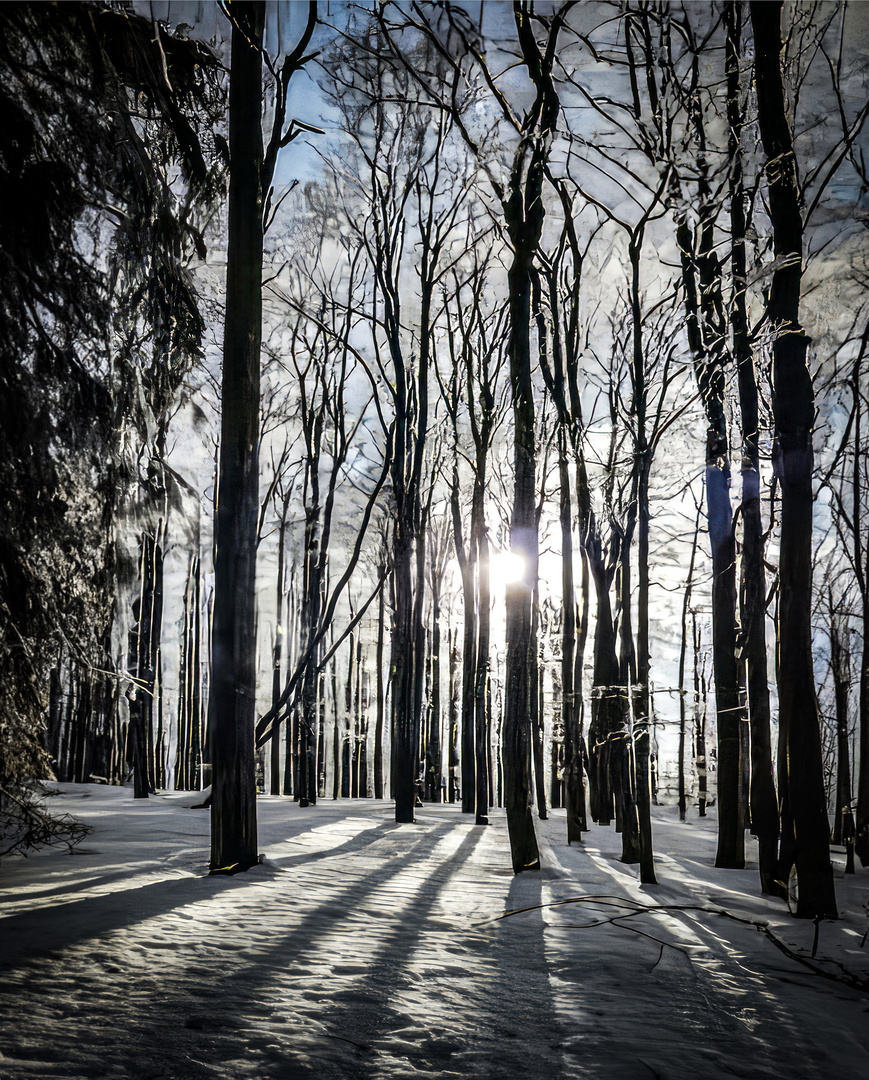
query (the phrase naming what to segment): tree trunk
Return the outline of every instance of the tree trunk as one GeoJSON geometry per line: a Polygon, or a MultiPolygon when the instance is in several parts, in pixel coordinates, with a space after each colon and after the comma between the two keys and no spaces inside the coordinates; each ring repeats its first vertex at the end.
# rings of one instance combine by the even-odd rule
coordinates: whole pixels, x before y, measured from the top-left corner
{"type": "Polygon", "coordinates": [[[851,679],[850,651],[848,646],[847,631],[834,607],[833,596],[830,589],[829,597],[831,664],[835,694],[836,744],[836,790],[835,813],[831,838],[833,844],[846,846],[847,852],[846,872],[854,873],[854,847],[855,825],[851,805],[850,735],[849,728],[848,702],[851,679]]]}
{"type": "MultiPolygon", "coordinates": [[[[475,507],[472,503],[471,542],[467,551],[464,544],[459,496],[458,460],[454,461],[450,498],[454,545],[461,573],[463,622],[461,704],[461,795],[462,813],[473,813],[475,808],[475,760],[477,739],[475,735],[475,699],[477,652],[477,618],[474,582],[475,558],[474,540],[476,523],[475,507]]],[[[475,480],[474,503],[477,498],[478,484],[475,480]]]]}
{"type": "Polygon", "coordinates": [[[680,820],[684,821],[686,816],[687,800],[685,770],[686,732],[686,699],[685,674],[688,632],[688,617],[693,586],[694,569],[698,544],[701,509],[698,505],[698,514],[695,524],[686,585],[683,598],[678,676],[678,687],[680,707],[679,743],[678,756],[678,803],[680,820]]]}
{"type": "Polygon", "coordinates": [[[755,40],[758,120],[767,163],[768,194],[776,263],[771,283],[768,315],[773,334],[773,410],[775,421],[774,463],[781,490],[779,669],[780,738],[786,749],[786,775],[779,778],[785,789],[790,821],[783,820],[783,854],[780,879],[784,880],[794,862],[798,873],[798,917],[837,917],[830,853],[818,710],[813,673],[811,613],[812,603],[813,446],[814,404],[812,383],[806,360],[808,342],[799,320],[803,234],[793,143],[785,106],[783,78],[780,63],[782,2],[752,2],[750,7],[755,40]]]}
{"type": "Polygon", "coordinates": [[[454,632],[450,629],[449,660],[450,710],[448,749],[448,803],[456,803],[456,766],[459,762],[458,743],[459,695],[459,681],[457,676],[459,665],[458,650],[455,645],[454,632]]]}
{"type": "Polygon", "coordinates": [[[726,456],[715,448],[720,444],[716,434],[710,431],[708,437],[706,477],[707,509],[713,568],[712,602],[713,654],[718,742],[718,844],[715,861],[716,868],[744,869],[744,823],[740,795],[740,738],[741,716],[736,655],[736,639],[734,619],[736,602],[736,554],[729,494],[730,474],[726,456]]]}
{"type": "Polygon", "coordinates": [[[383,670],[385,605],[385,587],[381,587],[378,602],[378,620],[375,656],[376,672],[376,714],[374,744],[374,798],[384,799],[383,766],[383,731],[385,710],[383,670]]]}
{"type": "Polygon", "coordinates": [[[394,544],[394,564],[395,612],[393,655],[396,664],[393,682],[393,710],[394,716],[392,781],[395,803],[395,822],[400,823],[413,823],[414,815],[418,745],[418,739],[413,707],[413,623],[412,542],[407,524],[399,517],[396,522],[394,544]]]}
{"type": "Polygon", "coordinates": [[[858,716],[859,759],[855,849],[863,866],[869,865],[869,649],[866,644],[869,633],[869,543],[865,546],[865,523],[863,503],[863,465],[865,456],[862,450],[863,401],[860,392],[861,367],[865,356],[865,344],[869,338],[869,325],[863,335],[863,346],[855,359],[852,380],[855,412],[853,470],[852,482],[853,508],[852,516],[854,563],[861,600],[861,619],[863,642],[859,667],[858,716]]]}
{"type": "Polygon", "coordinates": [[[740,602],[743,654],[746,660],[751,749],[750,812],[752,833],[758,838],[761,888],[767,894],[781,894],[783,889],[775,884],[779,822],[772,762],[766,635],[764,549],[760,494],[758,386],[750,340],[746,303],[746,270],[744,189],[740,139],[744,120],[740,103],[739,60],[742,19],[742,0],[730,0],[725,9],[727,32],[726,55],[730,165],[729,190],[733,287],[730,308],[734,358],[736,363],[742,435],[742,537],[740,602]]]}
{"type": "Polygon", "coordinates": [[[485,476],[485,457],[482,461],[483,476],[475,479],[474,504],[472,508],[472,547],[475,557],[478,595],[477,612],[477,641],[474,680],[474,727],[475,803],[476,825],[488,825],[489,765],[489,657],[491,610],[490,587],[490,555],[483,510],[483,484],[485,476]]]}
{"type": "MultiPolygon", "coordinates": [[[[276,587],[275,595],[276,603],[276,622],[274,636],[272,662],[272,707],[277,704],[282,688],[282,661],[284,630],[283,622],[285,539],[289,502],[288,498],[283,501],[283,512],[279,526],[276,587]]],[[[276,723],[270,746],[270,794],[281,795],[280,742],[280,727],[276,723]]]]}
{"type": "Polygon", "coordinates": [[[639,715],[635,717],[635,737],[636,796],[641,883],[656,884],[651,826],[650,755],[650,652],[649,629],[649,531],[650,527],[649,486],[650,452],[641,444],[639,450],[641,463],[638,490],[638,589],[637,612],[637,664],[639,715]]]}
{"type": "Polygon", "coordinates": [[[537,648],[536,662],[532,665],[530,673],[531,725],[532,767],[533,783],[537,806],[538,818],[546,821],[548,814],[546,802],[543,745],[543,708],[541,679],[542,657],[539,645],[539,579],[534,591],[532,601],[532,636],[537,648]]]}
{"type": "MultiPolygon", "coordinates": [[[[869,650],[866,646],[866,641],[869,636],[869,593],[864,589],[862,604],[863,647],[861,653],[859,672],[859,737],[860,759],[858,775],[858,792],[855,849],[863,866],[869,866],[869,650]]],[[[869,552],[867,552],[864,580],[869,579],[869,552]]]]}
{"type": "Polygon", "coordinates": [[[437,568],[432,560],[432,631],[430,669],[431,675],[430,708],[428,731],[428,756],[430,764],[430,773],[431,799],[435,802],[442,802],[442,774],[440,664],[441,640],[440,585],[437,568]]]}
{"type": "Polygon", "coordinates": [[[623,701],[625,696],[619,687],[621,679],[609,590],[610,580],[604,561],[600,537],[595,530],[586,540],[587,555],[597,598],[597,614],[593,647],[593,691],[588,743],[590,804],[592,820],[601,825],[610,825],[614,811],[614,792],[609,760],[612,738],[620,732],[624,725],[623,701]]]}
{"type": "MultiPolygon", "coordinates": [[[[537,649],[532,627],[532,602],[537,576],[538,545],[536,503],[536,464],[533,389],[531,376],[530,327],[531,261],[533,249],[515,244],[514,260],[509,273],[509,304],[511,320],[510,366],[514,422],[514,487],[511,529],[511,548],[523,561],[522,579],[508,586],[506,593],[506,656],[505,705],[501,736],[504,779],[504,797],[514,873],[539,868],[539,855],[531,812],[530,774],[532,693],[531,667],[537,663],[537,649]]],[[[517,208],[512,233],[522,235],[522,210],[517,208]]],[[[519,208],[522,204],[521,191],[516,190],[519,208]]]]}
{"type": "Polygon", "coordinates": [[[562,603],[561,675],[562,695],[562,713],[564,729],[564,779],[568,844],[582,841],[582,829],[585,804],[580,747],[580,735],[575,697],[580,692],[574,685],[576,646],[576,605],[573,558],[572,506],[566,429],[561,423],[558,434],[558,456],[560,491],[559,514],[561,535],[562,603]]]}
{"type": "Polygon", "coordinates": [[[254,744],[256,669],[255,571],[258,493],[259,403],[263,243],[261,170],[263,157],[262,124],[262,40],[265,16],[265,0],[232,6],[236,16],[232,32],[229,134],[231,165],[230,176],[226,303],[221,401],[222,411],[218,495],[215,528],[215,573],[210,720],[213,773],[211,870],[245,869],[257,862],[254,744]]]}
{"type": "Polygon", "coordinates": [[[563,699],[561,681],[557,668],[553,673],[553,724],[550,759],[550,804],[553,809],[561,808],[564,801],[563,791],[564,745],[563,699]]]}
{"type": "Polygon", "coordinates": [[[700,650],[701,646],[701,633],[697,623],[696,611],[692,617],[694,704],[695,759],[698,779],[698,817],[706,817],[707,795],[706,726],[706,689],[705,678],[701,672],[700,650]]]}
{"type": "MultiPolygon", "coordinates": [[[[683,222],[678,229],[688,341],[693,356],[696,379],[707,417],[705,487],[713,572],[712,599],[713,670],[715,683],[718,744],[718,845],[715,863],[718,868],[744,868],[744,821],[740,796],[740,736],[742,719],[736,651],[736,548],[730,498],[730,461],[725,401],[724,356],[724,323],[720,268],[714,248],[713,216],[704,154],[699,159],[700,179],[698,183],[701,220],[699,247],[695,254],[691,229],[683,222]]],[[[695,121],[702,149],[705,145],[702,120],[695,121]]]]}
{"type": "Polygon", "coordinates": [[[581,554],[581,576],[580,583],[581,609],[579,617],[579,630],[574,658],[573,699],[574,728],[577,740],[575,751],[576,759],[576,790],[574,798],[574,807],[577,814],[578,825],[582,831],[588,831],[585,784],[583,771],[587,756],[585,748],[585,703],[582,690],[585,653],[588,634],[590,607],[590,570],[587,552],[584,547],[581,554]]]}

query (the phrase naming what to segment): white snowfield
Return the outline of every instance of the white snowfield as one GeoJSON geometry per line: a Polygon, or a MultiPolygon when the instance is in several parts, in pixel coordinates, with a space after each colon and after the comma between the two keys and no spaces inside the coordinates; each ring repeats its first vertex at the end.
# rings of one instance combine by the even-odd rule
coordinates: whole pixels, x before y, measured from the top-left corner
{"type": "Polygon", "coordinates": [[[869,945],[866,941],[869,871],[837,882],[842,920],[821,923],[815,967],[833,980],[788,957],[757,924],[764,924],[787,949],[808,960],[814,926],[791,919],[782,903],[757,896],[755,865],[742,872],[713,870],[715,818],[679,823],[674,808],[654,808],[659,886],[639,886],[636,868],[619,863],[620,841],[613,830],[594,826],[584,845],[566,846],[563,810],[537,825],[543,851],[543,871],[512,876],[503,811],[492,811],[490,827],[477,827],[453,806],[425,806],[414,826],[396,826],[388,801],[329,801],[302,810],[290,799],[263,797],[258,804],[263,864],[237,877],[207,877],[209,811],[189,808],[200,797],[180,792],[134,802],[131,789],[62,784],[52,809],[74,813],[94,829],[73,856],[57,849],[4,861],[0,871],[0,1072],[1,1080],[249,1078],[253,1080],[359,1080],[466,1077],[614,1080],[747,1078],[869,1080],[869,945]]]}

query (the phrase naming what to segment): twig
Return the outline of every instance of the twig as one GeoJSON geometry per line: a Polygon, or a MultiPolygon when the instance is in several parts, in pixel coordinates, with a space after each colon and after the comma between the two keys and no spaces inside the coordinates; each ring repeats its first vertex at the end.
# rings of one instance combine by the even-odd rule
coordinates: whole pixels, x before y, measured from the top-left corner
{"type": "MultiPolygon", "coordinates": [[[[530,911],[576,903],[596,903],[608,906],[619,906],[633,909],[631,915],[672,911],[695,911],[721,916],[743,925],[749,926],[761,933],[780,951],[789,958],[809,969],[813,974],[846,985],[863,992],[869,991],[869,978],[863,978],[847,970],[840,962],[832,960],[825,961],[838,967],[841,974],[827,971],[792,949],[772,931],[768,923],[738,916],[724,909],[706,905],[682,904],[667,904],[647,905],[610,895],[585,895],[508,911],[490,921],[497,921],[530,911]]],[[[610,919],[584,925],[591,926],[612,923],[629,915],[620,915],[610,919]]]]}

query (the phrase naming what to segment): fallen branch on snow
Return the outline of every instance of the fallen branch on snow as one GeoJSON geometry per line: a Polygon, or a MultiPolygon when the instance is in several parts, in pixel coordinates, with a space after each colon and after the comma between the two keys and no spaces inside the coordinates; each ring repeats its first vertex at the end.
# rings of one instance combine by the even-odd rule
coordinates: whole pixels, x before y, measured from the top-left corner
{"type": "Polygon", "coordinates": [[[807,968],[814,974],[829,980],[844,984],[863,992],[869,992],[869,979],[855,974],[847,969],[840,962],[832,960],[824,961],[837,966],[839,973],[830,972],[820,967],[809,958],[795,951],[773,932],[768,923],[736,915],[726,909],[708,905],[686,904],[644,904],[607,894],[581,896],[510,910],[488,921],[498,921],[530,911],[578,903],[601,904],[605,906],[617,906],[630,909],[628,913],[583,924],[568,924],[578,929],[610,924],[621,925],[621,920],[638,915],[674,911],[691,911],[711,914],[726,918],[734,922],[754,928],[770,941],[784,955],[807,968]]]}

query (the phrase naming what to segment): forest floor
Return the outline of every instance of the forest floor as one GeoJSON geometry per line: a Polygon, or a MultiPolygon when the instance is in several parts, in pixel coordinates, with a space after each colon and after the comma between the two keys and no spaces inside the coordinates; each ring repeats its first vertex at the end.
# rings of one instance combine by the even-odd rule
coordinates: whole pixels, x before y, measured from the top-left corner
{"type": "Polygon", "coordinates": [[[492,811],[490,827],[476,827],[453,806],[425,806],[412,826],[396,826],[390,802],[344,800],[301,809],[290,800],[263,796],[258,802],[261,865],[236,877],[207,877],[209,814],[190,793],[170,793],[134,802],[130,788],[60,784],[52,810],[72,813],[94,828],[73,855],[57,849],[5,860],[0,868],[0,1080],[231,1078],[241,1080],[401,1080],[456,1077],[608,1080],[762,1078],[869,1080],[869,944],[866,940],[869,870],[836,882],[842,919],[820,924],[816,961],[809,961],[814,925],[791,918],[784,903],[759,897],[752,841],[746,871],[714,871],[715,816],[679,823],[674,808],[655,808],[654,829],[659,885],[640,886],[636,868],[619,863],[620,842],[613,830],[595,826],[582,846],[566,844],[563,810],[537,823],[544,869],[512,876],[503,811],[492,811]],[[758,924],[803,960],[789,959],[758,924]],[[843,967],[863,988],[816,973],[845,977],[843,967]]]}

